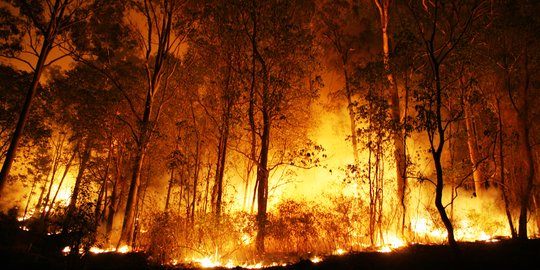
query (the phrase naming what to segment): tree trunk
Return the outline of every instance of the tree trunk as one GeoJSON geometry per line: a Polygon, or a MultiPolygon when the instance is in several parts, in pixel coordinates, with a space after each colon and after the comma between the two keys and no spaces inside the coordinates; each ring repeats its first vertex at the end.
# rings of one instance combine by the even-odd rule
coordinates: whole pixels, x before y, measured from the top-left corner
{"type": "Polygon", "coordinates": [[[141,172],[146,150],[141,144],[138,148],[133,165],[133,171],[126,204],[126,209],[120,237],[117,248],[123,245],[133,246],[132,240],[133,240],[135,216],[136,212],[136,207],[139,195],[139,190],[141,179],[141,172]]]}
{"type": "MultiPolygon", "coordinates": [[[[525,181],[521,182],[519,187],[520,207],[520,211],[518,227],[518,237],[523,240],[528,239],[527,226],[527,219],[534,179],[535,174],[534,163],[529,135],[530,131],[528,124],[528,117],[524,115],[525,111],[518,119],[517,127],[519,134],[519,142],[522,154],[524,158],[523,163],[525,172],[524,177],[525,181]]],[[[522,98],[527,98],[526,96],[522,98]]]]}
{"type": "Polygon", "coordinates": [[[354,110],[352,96],[352,90],[350,86],[350,80],[347,69],[347,64],[346,60],[343,60],[343,67],[345,82],[345,86],[347,103],[347,107],[349,116],[351,133],[351,138],[353,151],[354,165],[358,165],[359,161],[358,154],[358,145],[357,132],[356,128],[357,128],[354,110]]]}
{"type": "MultiPolygon", "coordinates": [[[[270,139],[271,121],[269,112],[270,92],[269,85],[270,79],[266,63],[258,50],[257,44],[254,38],[252,42],[254,57],[256,57],[261,65],[262,76],[262,95],[261,99],[262,105],[261,111],[262,115],[262,124],[261,145],[257,170],[256,186],[257,188],[257,215],[256,219],[257,223],[257,233],[255,243],[258,255],[263,255],[265,251],[265,239],[266,233],[267,213],[268,191],[268,180],[269,176],[268,165],[268,158],[270,143],[270,139]]],[[[255,19],[254,20],[254,26],[256,26],[255,19]]]]}
{"type": "Polygon", "coordinates": [[[270,136],[270,120],[267,112],[263,111],[263,133],[261,138],[260,163],[257,169],[257,174],[258,188],[257,192],[258,196],[257,201],[257,226],[256,245],[256,249],[259,255],[265,254],[265,246],[264,242],[266,233],[267,213],[268,189],[268,182],[269,174],[267,164],[268,166],[268,160],[270,136]]]}
{"type": "Polygon", "coordinates": [[[469,156],[472,164],[473,176],[475,195],[480,198],[482,198],[484,190],[483,188],[484,176],[483,172],[480,165],[480,154],[478,148],[478,144],[470,106],[470,104],[465,104],[464,108],[466,129],[467,133],[467,144],[469,152],[469,156]]]}
{"type": "Polygon", "coordinates": [[[14,132],[0,173],[0,196],[2,196],[6,182],[8,178],[13,161],[14,161],[18,145],[22,135],[23,130],[26,124],[34,97],[36,93],[45,64],[45,62],[51,50],[54,37],[51,31],[54,20],[52,20],[49,26],[48,34],[52,36],[45,36],[37,64],[34,70],[34,74],[32,80],[31,85],[28,91],[14,132]]]}
{"type": "Polygon", "coordinates": [[[73,191],[71,195],[71,199],[69,202],[68,210],[67,214],[68,222],[70,222],[69,218],[72,218],[74,213],[75,213],[75,209],[77,205],[77,201],[79,197],[81,186],[88,161],[90,160],[90,153],[92,149],[90,143],[90,139],[87,139],[86,143],[83,150],[81,158],[81,162],[79,166],[79,171],[77,174],[77,178],[75,178],[75,184],[73,187],[73,191]]]}
{"type": "Polygon", "coordinates": [[[382,35],[383,57],[384,68],[389,86],[387,90],[390,95],[390,108],[393,122],[396,124],[397,129],[393,132],[394,154],[396,169],[397,191],[397,197],[401,208],[402,222],[402,232],[406,224],[406,200],[405,195],[407,186],[406,179],[406,158],[405,145],[404,141],[405,137],[404,131],[401,127],[402,120],[401,119],[400,107],[399,90],[390,65],[390,48],[388,30],[390,0],[375,0],[375,3],[379,11],[382,35]]]}
{"type": "Polygon", "coordinates": [[[62,21],[60,20],[63,16],[68,4],[67,1],[56,0],[53,5],[50,15],[50,20],[43,35],[43,42],[35,68],[31,84],[27,94],[14,132],[0,173],[0,196],[2,196],[7,179],[9,175],[12,164],[15,158],[17,148],[27,121],[34,97],[49,54],[52,49],[57,33],[59,25],[62,21]]]}
{"type": "Polygon", "coordinates": [[[223,187],[224,170],[225,166],[227,148],[229,128],[228,123],[224,123],[221,131],[220,140],[218,148],[218,158],[216,172],[216,178],[215,182],[216,186],[215,191],[216,189],[215,216],[218,221],[221,215],[223,187]]]}
{"type": "Polygon", "coordinates": [[[194,224],[195,214],[196,205],[197,193],[198,179],[199,181],[200,163],[201,163],[200,158],[200,141],[198,133],[197,134],[196,151],[195,155],[196,155],[195,165],[193,179],[193,195],[191,205],[191,209],[190,220],[192,225],[194,224]]]}
{"type": "Polygon", "coordinates": [[[109,241],[112,231],[114,222],[114,218],[117,210],[118,202],[118,185],[121,181],[123,157],[123,148],[121,144],[119,145],[116,156],[115,176],[112,188],[108,211],[107,215],[106,228],[106,237],[109,241]]]}
{"type": "Polygon", "coordinates": [[[437,180],[436,183],[436,189],[435,204],[438,211],[448,233],[447,238],[448,244],[452,247],[455,252],[459,253],[459,246],[458,246],[454,236],[454,232],[452,223],[448,217],[444,205],[442,204],[443,184],[444,186],[443,175],[443,171],[441,161],[441,154],[433,151],[432,152],[436,169],[437,180]]]}
{"type": "Polygon", "coordinates": [[[72,163],[78,151],[79,145],[78,143],[77,143],[70,158],[67,163],[63,174],[61,179],[59,183],[56,191],[50,203],[51,207],[50,206],[48,211],[47,211],[45,216],[44,219],[47,219],[48,215],[49,215],[53,205],[55,205],[54,204],[65,179],[68,173],[72,163]]]}
{"type": "Polygon", "coordinates": [[[164,212],[168,212],[169,208],[170,200],[171,191],[173,186],[174,180],[174,174],[175,170],[173,167],[171,170],[170,178],[167,191],[166,203],[165,204],[164,212]]]}
{"type": "MultiPolygon", "coordinates": [[[[143,113],[141,118],[137,115],[139,128],[137,134],[133,134],[135,138],[137,146],[133,168],[133,173],[130,185],[123,224],[118,246],[123,245],[132,246],[133,242],[134,226],[141,179],[141,171],[148,146],[154,133],[155,124],[159,117],[159,113],[154,113],[153,108],[155,105],[155,96],[160,90],[165,68],[166,60],[170,57],[171,49],[175,47],[173,43],[180,42],[180,39],[175,40],[171,40],[171,30],[173,26],[175,7],[175,1],[165,1],[162,7],[163,17],[158,18],[157,13],[151,12],[147,9],[143,15],[147,21],[148,32],[146,38],[147,44],[144,44],[145,56],[145,68],[147,79],[145,104],[143,113]],[[157,43],[153,38],[153,30],[158,38],[157,43]],[[158,48],[153,48],[154,43],[158,48]]],[[[145,7],[148,8],[147,4],[145,1],[145,7]]]]}
{"type": "Polygon", "coordinates": [[[109,175],[110,165],[112,161],[112,155],[113,141],[112,132],[111,132],[109,140],[108,150],[107,157],[107,162],[104,174],[102,180],[96,204],[95,213],[95,215],[96,221],[100,221],[106,206],[107,184],[109,180],[109,175]],[[101,206],[103,202],[103,211],[101,211],[101,206]]]}
{"type": "Polygon", "coordinates": [[[450,246],[456,254],[460,254],[460,249],[455,239],[453,226],[451,220],[449,219],[444,206],[442,203],[443,187],[444,187],[443,170],[441,160],[442,153],[444,148],[445,140],[445,130],[443,125],[441,108],[442,106],[442,90],[439,66],[438,60],[436,59],[433,50],[430,55],[435,79],[436,89],[435,87],[436,95],[436,110],[435,114],[436,120],[436,131],[433,131],[431,141],[431,151],[435,165],[437,181],[436,182],[436,186],[435,205],[438,211],[447,231],[447,239],[450,246]],[[434,146],[435,135],[438,135],[438,146],[434,146]]]}
{"type": "Polygon", "coordinates": [[[44,210],[42,213],[41,219],[44,220],[46,216],[49,211],[53,206],[52,202],[50,206],[48,209],[50,197],[52,190],[54,182],[59,165],[63,147],[65,135],[64,134],[58,143],[54,148],[55,150],[51,175],[49,186],[47,190],[47,193],[44,199],[44,203],[43,204],[44,210]]]}
{"type": "Polygon", "coordinates": [[[503,136],[503,126],[500,105],[500,101],[497,97],[497,110],[498,116],[499,134],[499,155],[500,163],[499,167],[500,173],[500,183],[501,195],[503,199],[504,204],[505,212],[508,222],[512,238],[515,239],[517,238],[517,233],[514,226],[513,221],[512,215],[510,210],[510,206],[509,199],[507,193],[508,188],[505,179],[505,167],[503,147],[504,146],[503,141],[504,137],[503,136]]]}

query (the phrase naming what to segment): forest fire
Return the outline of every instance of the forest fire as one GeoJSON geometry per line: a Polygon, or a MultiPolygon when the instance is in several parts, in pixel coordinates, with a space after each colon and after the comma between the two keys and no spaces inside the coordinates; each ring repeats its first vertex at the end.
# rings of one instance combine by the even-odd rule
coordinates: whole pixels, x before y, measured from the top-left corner
{"type": "Polygon", "coordinates": [[[32,1],[12,0],[0,4],[0,245],[14,264],[47,262],[51,268],[73,264],[73,269],[94,269],[101,264],[132,263],[141,269],[226,268],[258,269],[272,267],[287,269],[298,265],[327,269],[346,261],[356,264],[409,262],[411,267],[430,268],[406,256],[417,251],[423,259],[458,268],[459,264],[484,265],[481,254],[490,254],[500,260],[516,258],[513,243],[527,244],[540,239],[540,122],[535,121],[540,113],[540,45],[539,1],[439,0],[425,1],[353,0],[207,0],[32,1]]]}

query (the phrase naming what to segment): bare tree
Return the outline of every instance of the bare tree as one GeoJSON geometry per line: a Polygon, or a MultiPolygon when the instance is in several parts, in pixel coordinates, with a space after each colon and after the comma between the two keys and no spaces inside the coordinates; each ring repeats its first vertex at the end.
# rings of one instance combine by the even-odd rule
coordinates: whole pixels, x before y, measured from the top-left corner
{"type": "Polygon", "coordinates": [[[442,99],[446,96],[445,91],[451,83],[444,70],[446,63],[461,44],[466,44],[476,21],[481,17],[485,1],[435,1],[416,3],[409,2],[409,8],[417,26],[417,31],[420,39],[424,45],[425,59],[431,68],[424,87],[425,93],[418,95],[421,105],[416,106],[422,129],[426,131],[429,140],[430,150],[434,163],[436,175],[435,188],[435,205],[448,234],[447,239],[453,250],[459,253],[459,247],[455,239],[453,225],[446,211],[446,206],[442,203],[444,184],[444,174],[441,160],[446,140],[446,131],[448,126],[459,117],[460,113],[454,114],[444,111],[442,99]]]}

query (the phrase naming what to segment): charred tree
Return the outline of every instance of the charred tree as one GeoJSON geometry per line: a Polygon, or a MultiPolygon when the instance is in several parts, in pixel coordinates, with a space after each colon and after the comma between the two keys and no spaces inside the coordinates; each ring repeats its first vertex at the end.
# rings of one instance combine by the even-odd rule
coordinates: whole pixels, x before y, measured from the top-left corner
{"type": "Polygon", "coordinates": [[[446,130],[449,124],[459,118],[460,113],[445,112],[443,106],[443,98],[447,96],[445,92],[451,79],[446,72],[446,67],[451,57],[455,55],[459,45],[466,44],[472,39],[470,34],[474,29],[476,22],[482,18],[484,14],[483,5],[488,3],[482,0],[476,1],[458,1],[450,3],[438,0],[427,3],[409,3],[408,7],[416,24],[419,38],[423,44],[427,63],[430,69],[426,75],[424,92],[420,98],[421,105],[416,107],[421,123],[421,129],[426,131],[429,141],[429,148],[435,167],[436,181],[434,181],[435,189],[435,206],[448,233],[447,238],[448,243],[456,253],[461,253],[454,235],[454,228],[451,221],[446,212],[446,207],[442,201],[445,182],[442,161],[444,146],[447,139],[446,130]]]}

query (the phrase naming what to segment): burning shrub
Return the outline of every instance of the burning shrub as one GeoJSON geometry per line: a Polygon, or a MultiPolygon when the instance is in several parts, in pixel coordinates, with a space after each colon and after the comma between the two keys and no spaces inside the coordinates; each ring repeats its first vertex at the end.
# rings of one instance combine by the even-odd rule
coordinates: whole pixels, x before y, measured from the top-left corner
{"type": "Polygon", "coordinates": [[[318,227],[323,239],[324,250],[321,251],[326,253],[334,251],[338,248],[348,247],[359,243],[365,236],[361,232],[365,231],[362,222],[362,216],[367,214],[361,212],[365,208],[360,200],[339,195],[328,198],[332,203],[330,206],[322,208],[318,215],[318,227]]]}
{"type": "Polygon", "coordinates": [[[139,240],[142,248],[148,252],[149,259],[158,264],[176,264],[184,261],[189,262],[204,258],[210,258],[214,261],[218,261],[223,258],[229,259],[233,258],[237,261],[246,261],[252,254],[251,245],[255,236],[255,216],[244,212],[237,212],[233,214],[222,214],[218,221],[213,213],[209,213],[198,216],[193,220],[169,212],[156,214],[148,223],[148,230],[140,234],[139,240]]]}
{"type": "Polygon", "coordinates": [[[270,224],[268,229],[268,233],[272,240],[276,241],[275,246],[276,251],[287,252],[306,253],[312,250],[316,247],[316,243],[318,239],[318,231],[316,227],[316,218],[312,209],[309,208],[306,202],[302,202],[290,200],[287,200],[280,203],[276,216],[270,215],[270,224]]]}
{"type": "Polygon", "coordinates": [[[149,229],[147,232],[149,245],[147,251],[150,259],[160,264],[163,264],[175,258],[173,257],[179,253],[179,247],[178,243],[180,239],[178,239],[180,229],[183,227],[180,225],[186,223],[183,219],[169,212],[164,212],[155,216],[151,221],[149,229]]]}
{"type": "Polygon", "coordinates": [[[62,233],[66,238],[67,243],[71,251],[75,254],[82,249],[86,254],[95,243],[97,231],[97,222],[95,218],[94,211],[95,204],[88,202],[81,205],[75,209],[70,218],[65,221],[62,233]]]}

